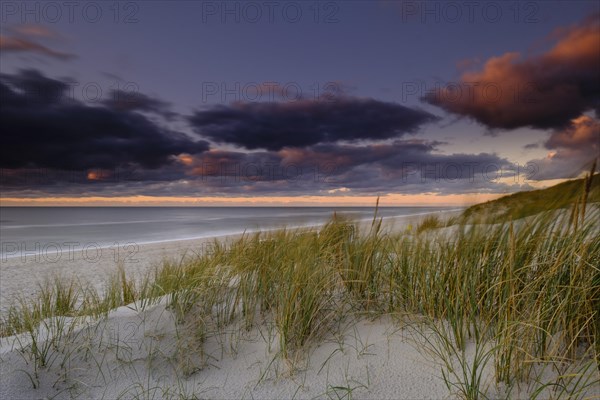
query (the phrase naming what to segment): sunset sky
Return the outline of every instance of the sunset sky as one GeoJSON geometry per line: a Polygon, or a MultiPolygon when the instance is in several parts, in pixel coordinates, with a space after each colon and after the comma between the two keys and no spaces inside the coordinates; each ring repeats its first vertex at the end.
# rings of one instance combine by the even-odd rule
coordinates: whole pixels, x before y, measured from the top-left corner
{"type": "Polygon", "coordinates": [[[491,199],[503,194],[545,186],[582,174],[600,152],[600,5],[597,1],[448,2],[422,1],[240,2],[233,1],[129,2],[6,2],[2,2],[0,39],[1,205],[372,205],[379,195],[384,205],[462,205],[491,199]]]}

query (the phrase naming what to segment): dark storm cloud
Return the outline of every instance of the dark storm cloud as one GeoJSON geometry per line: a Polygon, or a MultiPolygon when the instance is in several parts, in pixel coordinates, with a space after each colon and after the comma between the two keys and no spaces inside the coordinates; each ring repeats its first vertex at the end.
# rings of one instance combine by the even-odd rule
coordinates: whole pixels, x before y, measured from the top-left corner
{"type": "Polygon", "coordinates": [[[300,164],[332,165],[330,174],[343,177],[337,180],[358,187],[368,187],[379,184],[387,184],[393,187],[414,179],[422,181],[433,180],[446,181],[473,180],[478,176],[483,177],[486,173],[490,176],[495,176],[491,172],[504,168],[507,172],[516,169],[514,165],[507,160],[496,155],[487,153],[473,154],[442,154],[438,152],[438,142],[429,142],[418,140],[405,140],[387,144],[377,144],[362,146],[355,146],[332,144],[317,145],[307,149],[287,149],[280,152],[286,162],[292,162],[300,164]],[[367,169],[377,170],[379,176],[374,181],[369,179],[357,179],[357,174],[367,169]],[[404,181],[397,181],[398,177],[402,177],[404,181]]]}
{"type": "MultiPolygon", "coordinates": [[[[0,75],[0,85],[2,100],[3,145],[0,151],[3,195],[22,197],[46,195],[90,196],[139,195],[161,196],[228,195],[371,195],[377,193],[414,193],[433,192],[443,194],[508,191],[510,186],[493,179],[506,176],[515,168],[510,162],[494,154],[444,154],[440,152],[441,142],[410,139],[367,144],[356,143],[359,139],[378,140],[415,132],[424,122],[436,120],[434,115],[389,103],[344,97],[333,103],[308,101],[285,104],[238,104],[208,110],[212,123],[202,126],[223,133],[230,121],[233,134],[224,142],[267,149],[256,151],[209,150],[206,142],[195,142],[183,134],[170,131],[154,122],[145,113],[165,115],[169,104],[148,96],[141,95],[132,103],[112,100],[91,107],[64,95],[69,84],[30,70],[14,75],[0,75]],[[504,170],[504,175],[498,176],[498,170],[504,170]]],[[[190,118],[207,118],[207,114],[197,113],[190,118]]]]}
{"type": "Polygon", "coordinates": [[[239,102],[228,105],[219,105],[206,110],[196,111],[188,120],[197,133],[216,142],[238,145],[247,149],[258,149],[279,150],[286,147],[304,147],[322,143],[330,143],[339,141],[378,140],[393,138],[416,132],[423,124],[437,120],[436,116],[421,110],[408,108],[398,104],[374,100],[348,97],[340,97],[324,101],[302,100],[294,102],[245,103],[239,102]]]}
{"type": "Polygon", "coordinates": [[[182,153],[199,153],[208,150],[208,144],[203,141],[195,142],[182,133],[171,131],[156,124],[143,115],[133,111],[99,106],[91,107],[69,98],[65,93],[68,87],[66,83],[49,78],[34,70],[26,70],[14,75],[0,75],[0,95],[2,102],[0,117],[2,124],[2,144],[0,152],[0,167],[13,169],[26,167],[74,170],[83,170],[91,168],[113,168],[126,165],[138,165],[144,168],[156,168],[172,163],[174,157],[182,153]]]}
{"type": "Polygon", "coordinates": [[[511,180],[517,167],[505,159],[492,154],[439,154],[437,143],[417,140],[401,140],[387,144],[357,145],[323,144],[302,148],[288,148],[276,151],[240,152],[214,149],[200,154],[178,156],[177,162],[152,171],[147,169],[108,171],[103,170],[93,171],[96,178],[92,184],[85,176],[72,177],[65,173],[62,181],[71,178],[68,185],[37,184],[38,176],[32,171],[25,175],[23,170],[17,170],[9,181],[14,185],[5,185],[4,191],[6,196],[29,179],[28,189],[53,194],[81,194],[158,195],[245,195],[249,194],[273,196],[280,195],[372,195],[378,193],[403,193],[410,194],[428,192],[447,194],[483,192],[495,193],[510,190],[512,184],[522,184],[522,180],[511,180]],[[498,178],[506,178],[504,183],[498,178]]]}
{"type": "Polygon", "coordinates": [[[170,110],[170,104],[164,101],[146,95],[135,90],[128,91],[124,90],[112,90],[108,99],[103,102],[104,106],[120,111],[142,111],[161,115],[170,120],[174,118],[176,114],[170,110]]]}
{"type": "Polygon", "coordinates": [[[21,107],[34,106],[40,104],[46,106],[52,105],[65,100],[68,88],[68,84],[64,82],[46,77],[36,70],[22,70],[17,74],[0,74],[0,83],[2,90],[1,94],[3,102],[3,106],[12,107],[21,107]]]}
{"type": "Polygon", "coordinates": [[[526,58],[517,53],[508,53],[489,59],[480,71],[463,73],[459,82],[428,94],[423,98],[426,102],[439,106],[449,112],[474,119],[490,128],[513,129],[521,127],[529,127],[545,129],[560,129],[569,125],[571,120],[592,109],[600,117],[600,42],[600,13],[587,18],[581,25],[560,31],[560,38],[550,50],[538,56],[526,58]]]}
{"type": "Polygon", "coordinates": [[[458,193],[481,190],[498,190],[501,185],[496,179],[514,177],[517,166],[505,159],[492,154],[438,154],[437,143],[414,140],[405,140],[387,144],[360,145],[321,144],[304,148],[286,148],[279,151],[264,151],[249,153],[233,151],[212,150],[188,160],[191,171],[188,178],[191,182],[202,181],[202,190],[226,190],[236,193],[247,191],[269,194],[310,194],[345,188],[353,194],[372,194],[376,192],[409,192],[438,191],[444,193],[458,193]]]}

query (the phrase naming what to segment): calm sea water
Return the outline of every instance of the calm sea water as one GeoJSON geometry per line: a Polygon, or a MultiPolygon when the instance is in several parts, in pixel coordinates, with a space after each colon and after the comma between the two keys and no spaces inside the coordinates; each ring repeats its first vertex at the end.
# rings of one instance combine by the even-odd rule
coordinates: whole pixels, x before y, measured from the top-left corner
{"type": "MultiPolygon", "coordinates": [[[[1,255],[3,259],[27,251],[38,252],[73,246],[80,248],[89,245],[104,247],[131,242],[138,244],[205,237],[284,227],[296,227],[320,224],[330,218],[334,211],[357,220],[373,218],[374,209],[365,207],[99,207],[0,207],[1,255]]],[[[379,209],[379,215],[383,217],[407,216],[451,209],[447,207],[387,207],[379,209]]]]}

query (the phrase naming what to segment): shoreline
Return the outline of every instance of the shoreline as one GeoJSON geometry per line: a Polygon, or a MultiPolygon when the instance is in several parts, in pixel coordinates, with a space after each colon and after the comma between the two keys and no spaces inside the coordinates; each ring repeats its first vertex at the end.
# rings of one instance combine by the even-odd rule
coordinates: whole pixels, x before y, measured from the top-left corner
{"type": "MultiPolygon", "coordinates": [[[[177,239],[146,243],[124,243],[118,246],[94,247],[87,252],[80,248],[72,251],[62,252],[59,257],[51,257],[59,253],[37,255],[29,254],[24,257],[20,255],[0,258],[0,315],[4,314],[14,302],[21,298],[31,298],[39,292],[39,285],[50,279],[57,277],[68,279],[74,277],[101,290],[108,276],[115,271],[119,265],[123,265],[125,271],[133,277],[138,278],[151,271],[154,267],[167,260],[181,259],[187,256],[195,256],[210,250],[212,243],[216,240],[222,242],[233,241],[245,234],[252,234],[260,232],[271,232],[283,229],[316,229],[324,224],[320,223],[310,225],[247,231],[222,235],[205,236],[187,239],[177,239]]],[[[459,214],[464,209],[452,209],[383,218],[382,228],[395,232],[416,224],[428,215],[436,215],[443,219],[459,214]]],[[[361,229],[368,228],[373,218],[353,220],[361,229]]]]}
{"type": "MultiPolygon", "coordinates": [[[[270,232],[285,229],[317,228],[323,225],[325,222],[289,225],[267,228],[256,228],[240,231],[238,230],[225,233],[203,235],[171,239],[140,241],[129,240],[121,244],[135,244],[140,246],[164,244],[174,242],[194,241],[240,235],[246,233],[270,232]]],[[[442,215],[464,211],[466,207],[452,209],[431,211],[397,216],[382,217],[384,221],[424,216],[434,214],[442,213],[442,215]]],[[[23,254],[9,255],[2,253],[0,256],[0,262],[3,263],[19,258],[23,258],[23,254]]],[[[90,242],[85,245],[94,245],[93,248],[103,250],[112,248],[115,244],[99,244],[95,242],[90,242]]],[[[372,216],[358,219],[351,219],[354,223],[361,224],[372,221],[372,216]]],[[[61,250],[53,251],[42,251],[45,257],[54,255],[62,251],[62,247],[61,250]]],[[[41,252],[35,253],[28,251],[25,257],[40,257],[41,252]]],[[[60,245],[61,243],[53,242],[48,242],[45,247],[60,245]]],[[[134,221],[126,223],[139,223],[148,221],[134,221]]],[[[86,247],[73,250],[74,251],[83,251],[86,247]]],[[[74,226],[79,224],[59,225],[62,226],[74,226]]],[[[79,242],[73,242],[78,246],[82,246],[79,242]]],[[[71,242],[63,242],[62,244],[65,245],[71,242]]],[[[105,224],[120,224],[111,222],[105,224]]],[[[46,225],[38,225],[42,228],[46,225]]],[[[10,229],[15,227],[9,227],[4,229],[10,229]]],[[[153,222],[160,222],[160,220],[152,221],[153,222]]]]}

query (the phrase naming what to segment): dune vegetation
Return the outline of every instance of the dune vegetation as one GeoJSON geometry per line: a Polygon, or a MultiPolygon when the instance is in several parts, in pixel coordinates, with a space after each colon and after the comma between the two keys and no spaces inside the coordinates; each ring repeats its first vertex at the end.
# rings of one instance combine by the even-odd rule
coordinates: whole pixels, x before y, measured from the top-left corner
{"type": "MultiPolygon", "coordinates": [[[[470,208],[465,215],[470,218],[492,207],[504,207],[491,224],[467,224],[428,218],[416,229],[390,232],[376,215],[367,230],[336,215],[320,229],[302,229],[250,234],[230,243],[215,242],[210,252],[178,262],[166,261],[143,279],[128,277],[123,268],[111,278],[101,292],[75,280],[56,280],[45,286],[36,300],[26,299],[14,305],[0,323],[1,337],[16,335],[29,337],[21,348],[32,368],[28,374],[34,387],[38,370],[50,367],[60,345],[74,331],[60,327],[49,327],[63,317],[73,319],[102,319],[110,310],[126,304],[141,310],[166,299],[187,340],[178,342],[184,353],[199,355],[207,338],[225,331],[243,333],[258,327],[277,339],[278,357],[293,366],[311,347],[351,326],[356,320],[390,317],[410,333],[414,344],[440,362],[440,372],[451,393],[466,399],[486,398],[493,392],[509,399],[525,381],[529,398],[584,398],[600,384],[600,274],[599,206],[589,202],[590,196],[597,196],[599,185],[589,177],[583,181],[572,181],[544,191],[510,196],[496,202],[470,208]],[[546,208],[551,195],[558,194],[558,207],[546,208]],[[41,328],[54,333],[40,342],[41,328]],[[493,382],[486,382],[484,371],[492,369],[493,382]]],[[[184,379],[202,372],[203,360],[181,360],[184,379]]]]}
{"type": "MultiPolygon", "coordinates": [[[[522,218],[538,214],[545,211],[560,209],[572,208],[572,212],[586,212],[579,207],[577,211],[573,207],[577,205],[583,206],[587,203],[600,203],[600,178],[591,179],[589,175],[585,178],[571,180],[543,189],[518,192],[498,199],[474,205],[466,209],[463,214],[464,222],[473,221],[500,222],[522,218]]],[[[590,170],[595,171],[595,163],[590,170]]]]}

